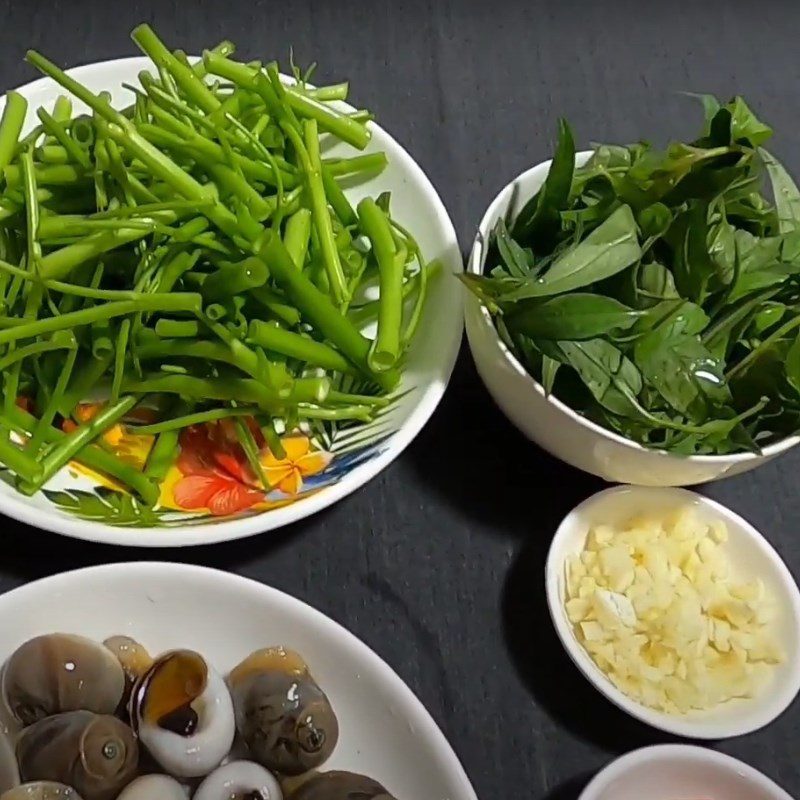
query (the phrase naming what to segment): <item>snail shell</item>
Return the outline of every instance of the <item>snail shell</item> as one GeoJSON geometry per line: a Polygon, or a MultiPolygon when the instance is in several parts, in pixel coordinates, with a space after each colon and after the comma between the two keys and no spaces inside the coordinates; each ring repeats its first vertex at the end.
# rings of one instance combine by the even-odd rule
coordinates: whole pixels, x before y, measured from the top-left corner
{"type": "Polygon", "coordinates": [[[144,646],[131,637],[123,635],[111,636],[103,642],[104,646],[112,652],[122,667],[125,678],[125,685],[122,703],[127,705],[132,689],[137,680],[148,670],[153,663],[153,659],[144,646]]]}
{"type": "Polygon", "coordinates": [[[317,774],[305,782],[290,796],[290,800],[396,800],[393,796],[378,782],[366,776],[346,771],[330,771],[317,774]]]}
{"type": "Polygon", "coordinates": [[[283,800],[283,795],[275,777],[262,766],[251,761],[233,761],[217,769],[202,782],[194,795],[193,800],[283,800]]]}
{"type": "Polygon", "coordinates": [[[19,647],[9,659],[3,672],[2,692],[9,710],[18,722],[28,725],[52,715],[78,710],[92,711],[98,714],[109,714],[115,711],[123,694],[125,679],[122,666],[108,649],[85,637],[65,634],[50,634],[31,639],[19,647]]]}
{"type": "Polygon", "coordinates": [[[198,653],[190,650],[177,650],[161,655],[135,685],[131,698],[131,720],[142,743],[159,764],[170,774],[182,778],[205,776],[218,766],[230,751],[235,733],[234,713],[230,694],[223,680],[198,653]]]}
{"type": "Polygon", "coordinates": [[[74,789],[63,784],[46,781],[37,782],[24,784],[0,795],[0,800],[82,800],[74,789]]]}
{"type": "Polygon", "coordinates": [[[297,775],[320,766],[331,754],[338,739],[338,721],[328,698],[312,677],[303,659],[293,651],[277,647],[255,651],[236,667],[229,676],[229,684],[234,701],[237,729],[249,748],[252,758],[269,769],[287,775],[297,775]]]}
{"type": "Polygon", "coordinates": [[[86,800],[112,800],[135,776],[138,763],[138,746],[131,729],[114,716],[98,715],[88,711],[74,711],[52,716],[35,723],[23,731],[17,743],[16,752],[22,778],[26,781],[56,781],[72,786],[86,800]]]}
{"type": "Polygon", "coordinates": [[[0,730],[0,795],[17,786],[20,782],[20,778],[19,771],[14,750],[8,737],[0,730]]]}
{"type": "Polygon", "coordinates": [[[187,800],[188,792],[177,780],[165,775],[147,775],[138,778],[128,785],[118,797],[117,800],[187,800]]]}

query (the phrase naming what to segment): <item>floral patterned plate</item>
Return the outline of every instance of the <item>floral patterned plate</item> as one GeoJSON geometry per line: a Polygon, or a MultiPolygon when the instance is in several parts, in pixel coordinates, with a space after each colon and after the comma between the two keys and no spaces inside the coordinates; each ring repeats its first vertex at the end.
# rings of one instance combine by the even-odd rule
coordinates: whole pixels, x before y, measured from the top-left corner
{"type": "MultiPolygon", "coordinates": [[[[277,458],[264,444],[260,458],[272,489],[265,493],[249,479],[249,467],[232,441],[227,425],[218,423],[183,432],[181,455],[162,483],[160,502],[155,509],[146,508],[109,480],[73,463],[64,469],[35,497],[24,497],[6,482],[0,481],[0,508],[5,514],[32,525],[74,537],[119,545],[158,546],[194,545],[235,539],[280,527],[318,511],[357,489],[395,459],[423,427],[441,398],[453,368],[462,333],[462,295],[453,274],[463,268],[455,231],[439,196],[419,166],[389,134],[373,123],[373,137],[366,152],[385,151],[390,165],[382,174],[346,192],[353,203],[365,195],[391,191],[394,217],[413,232],[427,260],[437,259],[442,267],[431,281],[424,315],[410,351],[401,383],[388,408],[373,422],[344,425],[322,421],[282,435],[283,457],[277,458]]],[[[127,58],[74,68],[68,72],[94,91],[111,91],[114,104],[124,106],[131,96],[121,85],[138,83],[137,74],[150,65],[146,58],[127,58]]],[[[142,464],[152,443],[151,437],[133,435],[123,422],[107,433],[105,445],[133,463],[142,464]]],[[[59,93],[55,84],[45,77],[17,90],[29,100],[28,128],[33,127],[36,107],[52,104],[59,93]]],[[[326,151],[332,157],[353,155],[349,145],[337,143],[326,151]]],[[[82,408],[88,417],[95,409],[89,403],[82,408]]]]}

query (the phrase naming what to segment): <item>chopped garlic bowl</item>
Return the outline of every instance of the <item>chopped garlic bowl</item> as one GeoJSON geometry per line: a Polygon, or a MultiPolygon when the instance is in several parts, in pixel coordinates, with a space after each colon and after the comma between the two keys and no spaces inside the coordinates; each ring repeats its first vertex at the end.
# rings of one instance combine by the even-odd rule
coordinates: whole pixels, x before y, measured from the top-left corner
{"type": "Polygon", "coordinates": [[[788,569],[764,537],[743,519],[713,501],[684,489],[631,487],[607,489],[583,502],[564,519],[553,540],[546,569],[548,603],[555,627],[571,658],[593,684],[624,710],[654,726],[681,735],[702,738],[722,738],[755,730],[771,721],[787,707],[800,688],[800,593],[788,569]]]}
{"type": "Polygon", "coordinates": [[[672,713],[684,713],[692,709],[708,709],[733,698],[753,697],[768,678],[769,666],[782,661],[782,653],[769,623],[775,618],[775,604],[760,579],[737,584],[724,548],[728,538],[727,526],[720,519],[708,523],[699,518],[696,508],[688,505],[663,517],[639,516],[620,526],[598,525],[590,530],[584,551],[569,558],[566,566],[567,613],[583,646],[619,689],[643,704],[672,713]]]}

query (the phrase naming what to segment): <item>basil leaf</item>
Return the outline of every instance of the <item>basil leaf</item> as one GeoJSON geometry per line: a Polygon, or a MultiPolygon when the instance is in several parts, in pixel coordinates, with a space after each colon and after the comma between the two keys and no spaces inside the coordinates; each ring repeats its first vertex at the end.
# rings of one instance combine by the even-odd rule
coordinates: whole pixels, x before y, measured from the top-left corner
{"type": "Polygon", "coordinates": [[[671,407],[700,423],[708,417],[711,405],[730,402],[730,393],[725,383],[721,362],[712,355],[696,335],[689,334],[678,325],[672,324],[668,329],[656,328],[636,341],[634,348],[634,360],[646,381],[653,386],[671,407]]]}
{"type": "Polygon", "coordinates": [[[561,363],[547,355],[543,355],[542,359],[542,383],[546,396],[551,396],[556,376],[561,363]]]}
{"type": "Polygon", "coordinates": [[[753,147],[757,147],[769,139],[773,133],[771,128],[758,120],[742,98],[738,96],[731,102],[725,106],[731,113],[731,141],[748,143],[753,147]]]}
{"type": "Polygon", "coordinates": [[[800,225],[800,191],[794,181],[779,161],[765,150],[761,149],[760,154],[763,160],[771,182],[778,219],[779,233],[787,233],[797,230],[800,225]]]}
{"type": "Polygon", "coordinates": [[[702,202],[696,202],[683,214],[678,219],[670,232],[676,246],[674,273],[676,285],[681,295],[696,302],[702,302],[707,295],[709,280],[716,270],[708,250],[708,225],[707,220],[708,206],[702,202]]]}
{"type": "Polygon", "coordinates": [[[673,220],[672,213],[668,206],[660,202],[657,202],[640,210],[637,216],[637,220],[642,232],[643,237],[649,239],[654,239],[662,237],[668,230],[673,220]]]}
{"type": "Polygon", "coordinates": [[[550,296],[581,288],[613,276],[637,261],[641,254],[636,224],[629,206],[622,205],[582,241],[567,250],[555,260],[543,277],[528,281],[506,294],[502,299],[506,301],[514,301],[526,298],[550,296]]]}
{"type": "Polygon", "coordinates": [[[641,375],[635,365],[616,347],[603,339],[596,339],[583,342],[575,342],[563,341],[554,343],[562,355],[562,360],[573,368],[599,404],[614,413],[630,417],[638,417],[639,413],[635,399],[642,387],[641,375]]]}
{"type": "Polygon", "coordinates": [[[650,308],[661,300],[679,298],[672,273],[664,266],[657,262],[650,262],[641,266],[637,273],[635,286],[636,304],[638,308],[650,308]]]}
{"type": "Polygon", "coordinates": [[[520,242],[531,245],[535,253],[545,253],[552,248],[561,225],[560,212],[566,208],[572,183],[575,166],[575,148],[573,136],[569,125],[566,120],[560,118],[557,148],[544,184],[540,192],[522,208],[512,228],[512,236],[520,242]]]}
{"type": "Polygon", "coordinates": [[[787,352],[785,366],[787,379],[790,385],[800,394],[800,333],[798,333],[787,352]]]}
{"type": "Polygon", "coordinates": [[[510,330],[524,334],[532,338],[575,340],[592,339],[615,330],[626,330],[634,324],[643,312],[629,308],[613,298],[587,293],[574,293],[555,297],[542,301],[528,301],[518,304],[506,318],[506,324],[510,330]]]}
{"type": "Polygon", "coordinates": [[[710,132],[711,123],[716,114],[720,110],[721,106],[719,101],[714,95],[689,92],[684,92],[686,96],[691,97],[700,101],[703,107],[705,119],[704,130],[703,136],[708,136],[710,132]]]}
{"type": "Polygon", "coordinates": [[[498,251],[510,275],[520,278],[524,278],[528,275],[533,264],[528,258],[524,250],[510,237],[504,220],[499,218],[495,227],[495,239],[498,251]]]}

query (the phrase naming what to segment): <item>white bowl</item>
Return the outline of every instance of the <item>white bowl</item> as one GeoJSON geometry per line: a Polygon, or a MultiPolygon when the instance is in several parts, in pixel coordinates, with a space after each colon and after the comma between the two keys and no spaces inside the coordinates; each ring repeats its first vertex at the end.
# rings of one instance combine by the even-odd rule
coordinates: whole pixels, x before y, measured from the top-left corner
{"type": "MultiPolygon", "coordinates": [[[[328,450],[334,456],[325,470],[305,481],[301,494],[286,494],[278,488],[268,495],[270,510],[222,518],[186,512],[137,519],[126,505],[121,510],[103,505],[108,498],[97,497],[97,482],[64,468],[46,487],[51,497],[41,493],[29,499],[0,481],[0,511],[29,524],[73,537],[121,545],[154,546],[196,545],[235,539],[278,528],[317,512],[356,490],[392,462],[418,434],[437,406],[449,379],[460,345],[463,322],[463,305],[452,274],[464,268],[455,230],[435,189],[411,156],[381,127],[371,122],[372,138],[366,152],[385,151],[390,164],[382,174],[346,191],[353,204],[367,194],[391,191],[393,215],[415,235],[426,259],[441,261],[439,275],[430,282],[428,303],[406,363],[396,402],[380,420],[335,433],[328,450]],[[82,507],[73,500],[87,497],[82,507]]],[[[152,66],[147,58],[126,58],[73,68],[67,72],[95,92],[109,91],[117,108],[128,104],[133,96],[122,84],[138,85],[138,73],[152,66]]],[[[42,105],[50,107],[62,90],[49,78],[41,78],[17,90],[29,100],[26,129],[36,124],[35,109],[42,105]]],[[[326,143],[325,157],[345,157],[357,151],[340,142],[329,148],[326,143]]],[[[75,101],[76,112],[86,108],[75,101]]]]}
{"type": "Polygon", "coordinates": [[[611,488],[595,494],[579,505],[565,517],[552,540],[545,568],[546,592],[550,614],[559,637],[569,656],[588,680],[615,705],[645,723],[670,733],[696,739],[719,739],[741,735],[765,727],[786,709],[800,690],[800,593],[793,577],[779,555],[759,532],[741,517],[718,503],[688,490],[672,488],[652,488],[631,486],[611,488]],[[577,638],[565,610],[565,564],[568,557],[582,552],[589,529],[600,523],[620,524],[644,512],[656,515],[687,505],[693,504],[702,518],[724,520],[730,536],[726,548],[736,580],[746,581],[760,576],[777,604],[778,614],[775,623],[776,636],[784,651],[784,660],[772,669],[770,679],[754,698],[729,701],[710,711],[697,711],[682,715],[672,715],[644,706],[621,692],[596,664],[577,638]]]}
{"type": "Polygon", "coordinates": [[[243,578],[207,568],[167,563],[128,563],[82,569],[37,581],[0,596],[0,663],[31,636],[56,631],[73,632],[101,640],[116,633],[134,636],[154,653],[179,646],[198,650],[224,674],[257,647],[282,644],[296,650],[306,659],[317,681],[328,695],[340,721],[340,740],[325,768],[364,772],[382,783],[398,798],[425,798],[431,800],[477,800],[458,759],[431,717],[392,669],[356,637],[318,611],[279,591],[243,578]]]}
{"type": "Polygon", "coordinates": [[[715,751],[688,745],[658,745],[634,751],[615,760],[595,777],[583,791],[578,800],[699,800],[703,798],[716,798],[728,800],[792,800],[791,796],[770,779],[750,766],[732,757],[715,751]]]}
{"type": "MultiPolygon", "coordinates": [[[[547,397],[542,386],[525,369],[499,336],[490,315],[473,294],[465,289],[466,331],[478,372],[499,408],[521,432],[553,455],[574,466],[612,482],[657,486],[692,485],[747,471],[767,462],[800,442],[800,437],[795,436],[764,448],[760,455],[749,453],[720,456],[682,456],[645,448],[585,418],[552,395],[547,397]]],[[[483,274],[488,242],[497,220],[509,214],[513,218],[524,203],[538,191],[544,182],[552,163],[548,160],[525,171],[503,188],[489,206],[480,223],[467,266],[468,273],[483,274]]],[[[576,154],[576,164],[583,165],[591,155],[590,150],[576,154]]]]}

